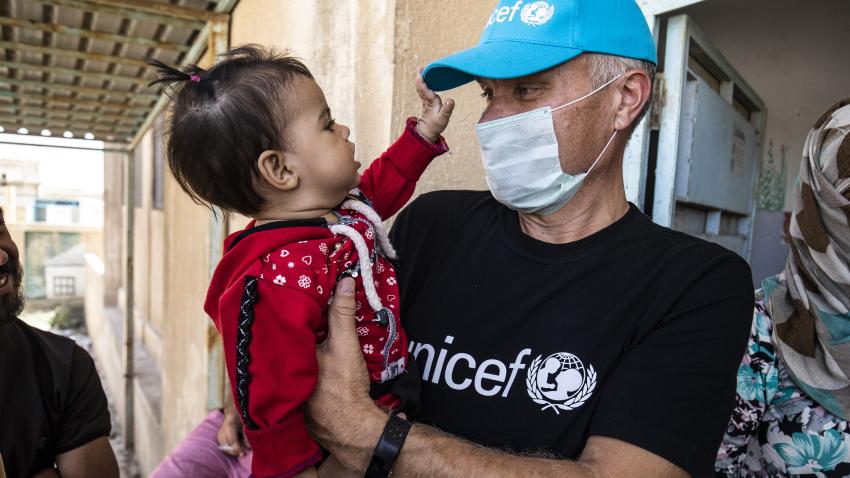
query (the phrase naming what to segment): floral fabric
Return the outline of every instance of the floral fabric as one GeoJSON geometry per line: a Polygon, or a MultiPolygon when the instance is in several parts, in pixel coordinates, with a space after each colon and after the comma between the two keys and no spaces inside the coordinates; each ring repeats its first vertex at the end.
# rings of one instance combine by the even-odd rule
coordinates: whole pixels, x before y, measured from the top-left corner
{"type": "Polygon", "coordinates": [[[816,402],[795,383],[777,354],[772,337],[773,323],[764,305],[764,297],[758,294],[752,329],[745,356],[738,371],[736,406],[719,450],[715,466],[716,476],[739,477],[850,477],[850,432],[848,422],[832,414],[816,402]]]}

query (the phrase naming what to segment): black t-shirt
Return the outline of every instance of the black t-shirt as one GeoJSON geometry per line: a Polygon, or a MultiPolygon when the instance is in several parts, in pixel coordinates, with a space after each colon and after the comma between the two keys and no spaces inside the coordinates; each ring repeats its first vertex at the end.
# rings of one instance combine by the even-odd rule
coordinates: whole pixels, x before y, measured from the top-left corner
{"type": "Polygon", "coordinates": [[[740,257],[717,245],[656,225],[633,205],[622,219],[583,240],[561,245],[540,242],[521,232],[517,214],[496,202],[488,192],[446,191],[423,195],[409,206],[396,221],[392,236],[398,250],[403,320],[422,380],[421,411],[417,420],[484,445],[519,452],[545,451],[566,458],[578,458],[590,435],[614,437],[657,454],[697,476],[711,476],[717,450],[734,404],[737,368],[745,348],[754,305],[750,269],[740,257]]]}
{"type": "Polygon", "coordinates": [[[0,453],[9,478],[28,477],[40,470],[53,467],[56,456],[79,447],[97,438],[109,435],[111,430],[107,401],[98,375],[91,357],[70,339],[36,329],[17,319],[0,325],[0,453]]]}

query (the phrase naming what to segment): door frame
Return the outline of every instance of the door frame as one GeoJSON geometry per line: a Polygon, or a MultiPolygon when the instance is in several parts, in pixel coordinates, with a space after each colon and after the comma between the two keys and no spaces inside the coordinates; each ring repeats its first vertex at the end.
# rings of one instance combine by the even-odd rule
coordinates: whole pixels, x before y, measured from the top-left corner
{"type": "MultiPolygon", "coordinates": [[[[646,186],[650,128],[650,114],[647,114],[635,129],[625,151],[623,166],[624,184],[627,200],[635,204],[643,210],[646,186]]],[[[656,45],[658,45],[661,26],[662,16],[673,11],[709,0],[636,0],[645,17],[656,45]]]]}

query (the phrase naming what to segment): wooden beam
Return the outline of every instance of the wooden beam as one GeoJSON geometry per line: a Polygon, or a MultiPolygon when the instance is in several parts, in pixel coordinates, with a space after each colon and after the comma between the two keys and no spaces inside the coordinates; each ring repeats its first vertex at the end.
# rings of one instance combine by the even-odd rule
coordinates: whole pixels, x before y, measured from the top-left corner
{"type": "Polygon", "coordinates": [[[218,12],[190,8],[166,3],[162,3],[149,0],[88,0],[88,3],[115,8],[129,9],[138,12],[144,12],[150,14],[164,15],[172,17],[205,22],[213,19],[219,16],[218,12]]]}
{"type": "Polygon", "coordinates": [[[31,106],[19,107],[16,105],[0,105],[0,113],[10,115],[25,117],[40,116],[57,117],[79,119],[87,118],[102,119],[108,124],[115,123],[120,123],[134,126],[140,123],[144,120],[144,116],[133,116],[111,113],[104,113],[97,111],[84,111],[64,109],[59,109],[43,108],[39,106],[31,106]]]}
{"type": "Polygon", "coordinates": [[[45,104],[54,105],[60,104],[65,105],[96,107],[101,109],[108,108],[119,109],[124,112],[145,113],[150,109],[148,106],[133,106],[127,103],[107,102],[96,100],[85,100],[64,96],[48,95],[29,93],[22,93],[0,90],[0,97],[11,98],[19,103],[23,101],[35,100],[45,104]]]}
{"type": "Polygon", "coordinates": [[[204,19],[188,19],[176,16],[170,13],[148,11],[138,9],[134,2],[127,5],[120,4],[100,3],[95,3],[78,0],[40,0],[44,4],[74,8],[94,13],[103,13],[136,20],[154,22],[168,25],[179,28],[194,30],[200,30],[204,25],[204,19]]]}
{"type": "Polygon", "coordinates": [[[52,125],[51,127],[61,128],[96,129],[121,131],[131,135],[135,129],[135,125],[121,124],[117,124],[111,121],[98,121],[90,120],[72,119],[55,116],[44,117],[34,116],[17,116],[6,112],[0,111],[0,118],[10,121],[14,120],[30,124],[52,125]]]}
{"type": "Polygon", "coordinates": [[[70,49],[50,47],[14,42],[0,41],[0,48],[25,52],[36,53],[61,57],[66,57],[82,59],[89,61],[97,61],[107,63],[113,63],[142,68],[149,68],[150,66],[140,59],[129,58],[119,56],[100,54],[70,49]]]}
{"type": "Polygon", "coordinates": [[[0,84],[7,84],[23,88],[40,89],[38,90],[46,89],[58,91],[64,91],[81,94],[103,95],[114,97],[128,97],[131,101],[135,100],[151,102],[158,98],[158,95],[153,92],[137,92],[100,88],[86,87],[61,83],[46,83],[41,81],[31,80],[22,80],[0,77],[0,84]]]}
{"type": "MultiPolygon", "coordinates": [[[[0,140],[0,145],[18,146],[25,145],[28,147],[32,147],[53,148],[60,147],[63,149],[83,150],[92,151],[113,152],[126,153],[126,148],[122,143],[115,141],[110,141],[112,147],[89,147],[63,144],[62,146],[57,146],[52,144],[30,143],[24,143],[6,140],[0,140]]],[[[7,134],[13,134],[17,136],[31,136],[29,135],[19,135],[13,131],[8,131],[7,134]]],[[[100,141],[103,139],[96,139],[90,141],[100,141]]],[[[74,138],[78,140],[83,138],[74,138]]],[[[90,140],[82,140],[86,142],[90,140]]]]}
{"type": "Polygon", "coordinates": [[[70,122],[66,120],[45,118],[17,118],[0,115],[0,124],[6,128],[13,127],[24,127],[32,131],[35,128],[49,129],[53,134],[60,134],[66,130],[74,132],[77,131],[107,134],[124,135],[131,135],[133,130],[129,127],[116,125],[112,126],[93,124],[88,124],[80,122],[70,122]]]}
{"type": "Polygon", "coordinates": [[[140,45],[155,48],[185,52],[189,50],[188,46],[182,44],[161,42],[145,38],[133,37],[111,33],[94,31],[77,28],[59,24],[47,23],[43,23],[22,19],[6,17],[0,17],[0,25],[10,26],[20,28],[91,38],[122,43],[140,45]]]}
{"type": "Polygon", "coordinates": [[[45,115],[51,117],[68,117],[77,119],[82,118],[94,118],[98,119],[102,118],[111,122],[127,123],[135,126],[143,121],[144,117],[140,116],[133,117],[129,115],[105,113],[94,111],[87,111],[64,109],[47,108],[30,106],[6,105],[0,105],[0,112],[17,116],[33,116],[26,113],[34,113],[37,115],[45,115]]]}
{"type": "Polygon", "coordinates": [[[24,119],[0,116],[0,124],[8,130],[23,127],[27,129],[32,133],[39,135],[41,129],[49,129],[54,136],[60,136],[65,131],[71,131],[75,136],[82,137],[84,133],[89,132],[102,135],[110,135],[118,137],[127,137],[133,133],[131,129],[117,127],[111,128],[103,128],[96,126],[87,128],[79,123],[72,123],[57,121],[50,121],[44,118],[38,119],[24,119]]]}
{"type": "Polygon", "coordinates": [[[120,75],[87,71],[70,68],[40,65],[20,62],[8,61],[3,61],[0,66],[8,69],[16,69],[46,73],[70,75],[84,79],[88,79],[104,81],[123,82],[135,84],[145,87],[153,80],[137,77],[131,77],[120,75]]]}

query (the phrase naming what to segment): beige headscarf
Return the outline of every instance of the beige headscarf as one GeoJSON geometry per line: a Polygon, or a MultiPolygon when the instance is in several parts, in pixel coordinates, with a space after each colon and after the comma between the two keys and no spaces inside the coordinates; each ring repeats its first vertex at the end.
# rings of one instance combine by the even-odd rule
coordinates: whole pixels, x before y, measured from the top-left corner
{"type": "Polygon", "coordinates": [[[838,103],[817,122],[806,138],[790,228],[791,252],[783,273],[764,282],[767,309],[775,323],[774,334],[778,350],[794,379],[812,398],[834,414],[845,419],[850,418],[850,282],[850,99],[838,103]]]}

